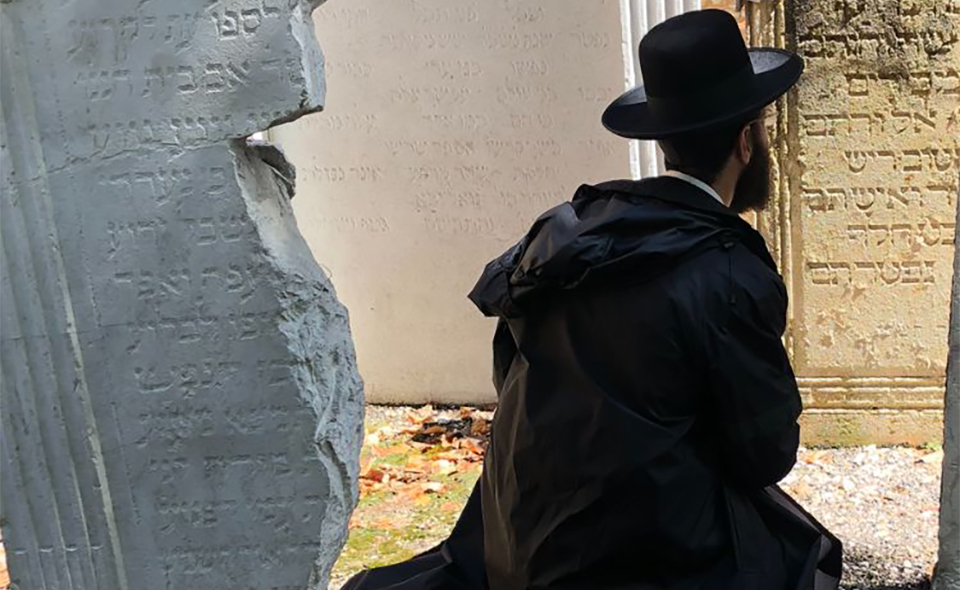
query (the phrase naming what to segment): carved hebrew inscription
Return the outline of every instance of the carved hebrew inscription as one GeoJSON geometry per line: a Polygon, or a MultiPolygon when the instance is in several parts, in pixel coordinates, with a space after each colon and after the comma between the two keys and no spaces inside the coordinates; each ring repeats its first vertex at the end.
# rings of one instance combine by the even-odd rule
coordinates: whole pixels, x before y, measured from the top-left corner
{"type": "Polygon", "coordinates": [[[817,0],[798,4],[797,41],[808,67],[798,95],[801,190],[793,211],[801,223],[794,237],[795,275],[796,359],[801,376],[943,377],[951,266],[956,235],[957,182],[960,171],[960,4],[953,1],[817,0]]]}
{"type": "Polygon", "coordinates": [[[303,198],[295,200],[309,242],[339,282],[338,287],[354,313],[351,317],[372,399],[412,401],[430,393],[473,401],[490,398],[488,329],[465,299],[450,294],[467,293],[483,264],[521,236],[540,213],[571,197],[579,184],[629,176],[628,144],[603,130],[599,119],[605,105],[623,91],[620,6],[616,0],[564,2],[562,11],[537,0],[494,0],[483,2],[436,0],[327,2],[317,10],[317,29],[330,58],[330,111],[277,129],[273,135],[297,164],[303,198]],[[417,325],[418,347],[409,347],[410,325],[417,325]],[[453,344],[448,337],[452,328],[462,335],[453,344]]]}
{"type": "Polygon", "coordinates": [[[1,4],[3,102],[0,219],[2,400],[0,509],[14,586],[25,590],[326,589],[326,576],[343,543],[355,495],[363,396],[345,312],[297,229],[291,208],[292,170],[276,149],[246,143],[247,134],[318,109],[323,104],[322,63],[309,14],[315,2],[296,0],[229,0],[141,2],[134,0],[39,0],[1,4]]]}

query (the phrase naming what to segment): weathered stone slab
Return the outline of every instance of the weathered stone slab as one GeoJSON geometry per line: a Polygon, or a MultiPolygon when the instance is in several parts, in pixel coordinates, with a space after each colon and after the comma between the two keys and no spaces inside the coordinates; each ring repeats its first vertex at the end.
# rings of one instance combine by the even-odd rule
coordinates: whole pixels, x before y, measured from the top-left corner
{"type": "Polygon", "coordinates": [[[803,375],[823,376],[940,378],[943,374],[952,266],[958,164],[960,153],[960,14],[945,2],[833,0],[798,3],[796,20],[799,50],[808,63],[807,76],[798,89],[801,177],[795,251],[799,274],[794,295],[797,323],[796,362],[803,375]]]}
{"type": "Polygon", "coordinates": [[[624,72],[619,1],[562,2],[560,7],[535,0],[394,0],[389,3],[355,0],[327,3],[316,12],[316,25],[330,61],[330,116],[307,117],[271,132],[300,170],[301,193],[294,203],[308,242],[330,270],[350,311],[369,399],[379,401],[493,401],[490,379],[492,324],[480,316],[466,298],[484,264],[518,239],[541,212],[571,197],[579,184],[630,176],[628,143],[607,133],[599,123],[603,108],[624,89],[624,72]]]}
{"type": "MultiPolygon", "coordinates": [[[[776,44],[799,51],[808,66],[797,90],[779,105],[775,146],[777,161],[776,207],[759,222],[779,260],[792,295],[789,342],[808,413],[822,412],[815,420],[841,436],[827,438],[832,442],[884,441],[905,442],[917,440],[913,431],[898,439],[897,421],[925,416],[942,408],[951,277],[956,230],[955,220],[960,144],[960,3],[949,1],[850,0],[785,1],[748,6],[753,10],[750,29],[755,43],[776,44]]],[[[925,440],[939,439],[939,428],[930,428],[925,440]]]]}
{"type": "Polygon", "coordinates": [[[168,1],[38,0],[2,3],[2,146],[0,360],[2,364],[2,523],[12,579],[22,589],[280,589],[325,588],[327,574],[345,539],[347,519],[355,501],[363,397],[345,311],[298,231],[292,212],[293,171],[273,147],[246,145],[245,135],[320,108],[324,97],[322,59],[309,19],[316,2],[293,0],[168,1]]]}
{"type": "MultiPolygon", "coordinates": [[[[934,590],[960,590],[960,252],[955,257],[954,268],[948,367],[945,404],[944,449],[939,538],[940,547],[934,582],[934,590]]],[[[960,223],[960,207],[958,209],[956,222],[960,223]]]]}

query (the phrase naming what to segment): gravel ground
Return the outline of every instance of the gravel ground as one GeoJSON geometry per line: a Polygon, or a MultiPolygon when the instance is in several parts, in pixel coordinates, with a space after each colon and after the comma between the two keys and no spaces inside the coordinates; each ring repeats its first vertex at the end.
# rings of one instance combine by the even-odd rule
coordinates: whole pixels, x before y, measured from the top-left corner
{"type": "MultiPolygon", "coordinates": [[[[801,449],[796,467],[782,483],[783,487],[844,542],[845,548],[845,573],[841,588],[845,590],[924,590],[929,588],[928,580],[936,559],[940,472],[942,453],[938,451],[900,447],[884,448],[867,446],[839,449],[801,449]]],[[[367,406],[367,425],[402,425],[411,407],[367,406]]],[[[437,537],[442,539],[446,531],[438,531],[437,537]]]]}
{"type": "Polygon", "coordinates": [[[866,447],[801,451],[797,466],[781,485],[843,541],[845,546],[845,574],[842,588],[853,590],[919,590],[929,587],[928,579],[936,559],[940,476],[942,453],[903,447],[884,448],[866,447]]]}

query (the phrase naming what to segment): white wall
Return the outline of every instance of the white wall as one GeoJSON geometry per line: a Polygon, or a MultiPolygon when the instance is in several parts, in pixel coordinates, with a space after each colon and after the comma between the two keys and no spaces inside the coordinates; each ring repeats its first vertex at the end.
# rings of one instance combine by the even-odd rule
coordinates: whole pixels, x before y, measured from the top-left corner
{"type": "Polygon", "coordinates": [[[548,6],[537,0],[396,0],[387,5],[369,0],[327,3],[315,13],[316,27],[328,61],[327,111],[270,132],[298,168],[298,191],[294,203],[299,225],[319,260],[323,260],[343,301],[349,306],[360,366],[370,401],[492,402],[490,343],[494,322],[482,317],[465,298],[486,263],[518,240],[538,214],[571,197],[579,184],[656,173],[656,152],[607,133],[599,121],[605,105],[637,81],[636,46],[650,25],[694,5],[668,1],[644,3],[615,0],[556,0],[548,6]]]}

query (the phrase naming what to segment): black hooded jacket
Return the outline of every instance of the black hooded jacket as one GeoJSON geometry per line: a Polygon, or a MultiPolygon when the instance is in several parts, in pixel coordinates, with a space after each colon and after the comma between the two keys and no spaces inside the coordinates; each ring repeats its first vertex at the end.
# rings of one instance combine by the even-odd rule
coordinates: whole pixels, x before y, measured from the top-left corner
{"type": "Polygon", "coordinates": [[[774,485],[794,464],[799,438],[800,396],[782,341],[787,307],[786,290],[761,236],[735,214],[683,179],[662,178],[579,187],[574,199],[545,213],[518,245],[489,264],[470,297],[484,314],[500,318],[494,341],[494,381],[500,398],[482,477],[450,540],[414,561],[359,577],[347,588],[545,590],[627,589],[636,590],[834,590],[840,577],[840,543],[774,485]]]}

